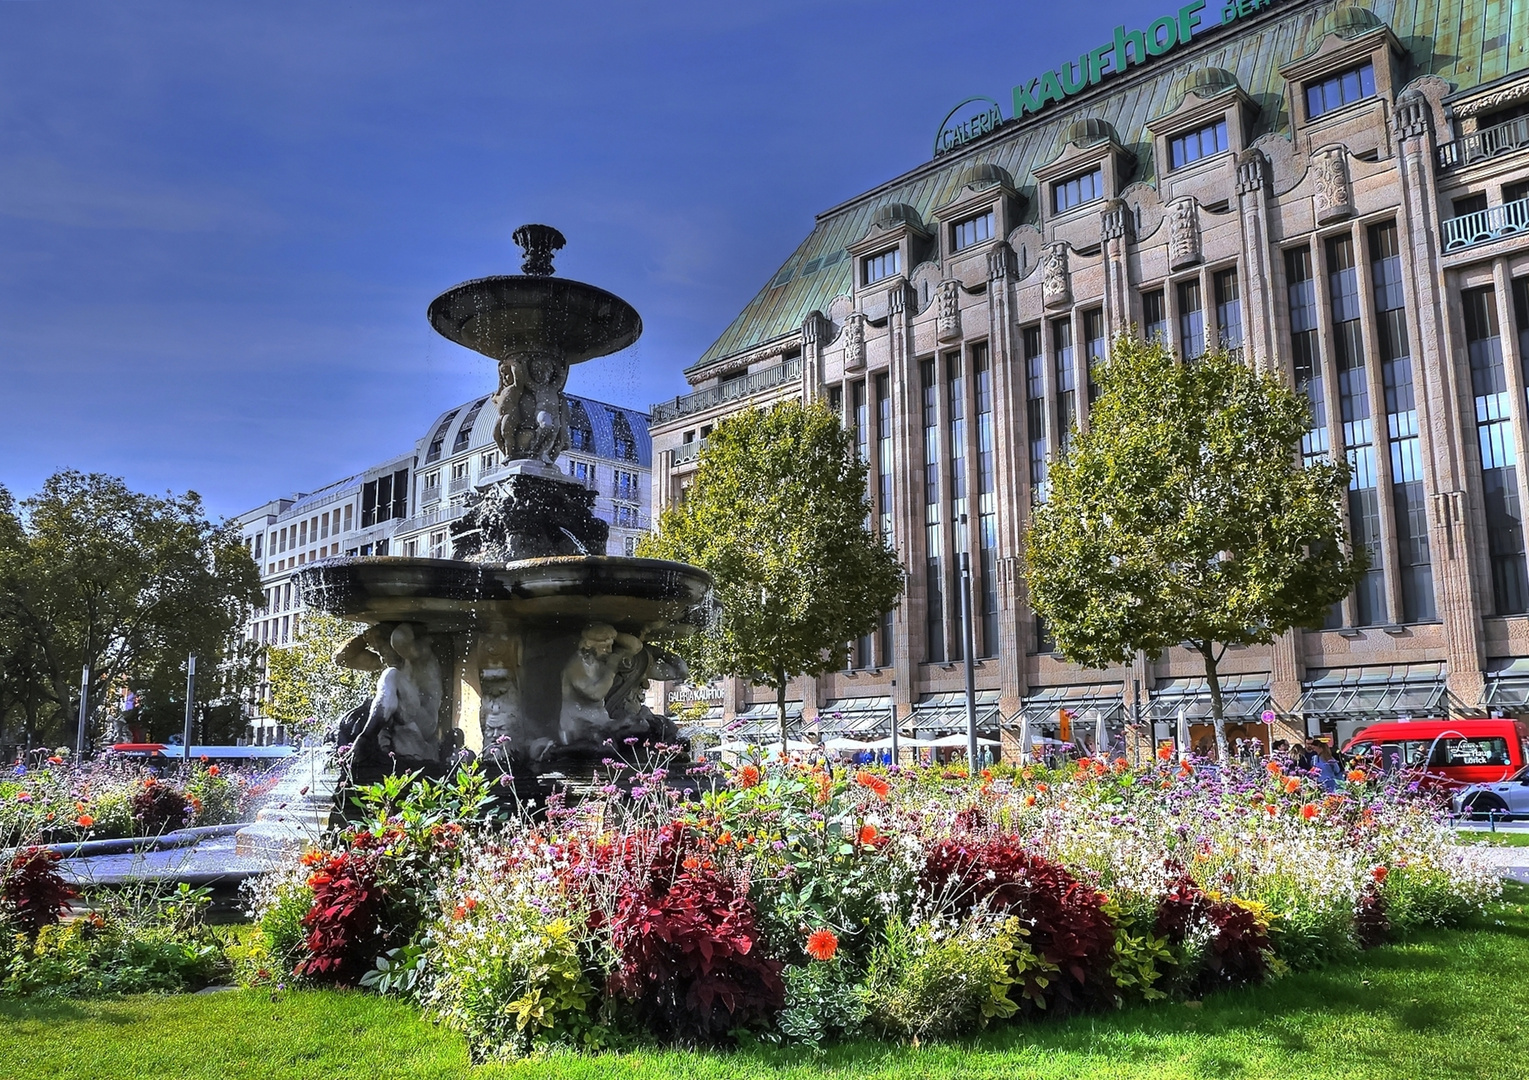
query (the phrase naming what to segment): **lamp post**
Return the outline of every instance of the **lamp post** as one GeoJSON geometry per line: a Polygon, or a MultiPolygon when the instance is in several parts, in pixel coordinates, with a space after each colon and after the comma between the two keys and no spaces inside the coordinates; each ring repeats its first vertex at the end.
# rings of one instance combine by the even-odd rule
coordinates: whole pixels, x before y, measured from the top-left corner
{"type": "MultiPolygon", "coordinates": [[[[971,592],[972,582],[968,544],[963,544],[963,549],[960,553],[961,606],[967,727],[967,740],[969,775],[976,777],[979,768],[974,666],[974,630],[971,617],[972,599],[971,592]]],[[[964,539],[968,518],[964,513],[959,519],[964,539]]]]}
{"type": "Polygon", "coordinates": [[[82,762],[85,748],[89,707],[90,665],[86,664],[83,669],[80,696],[76,745],[76,763],[82,762]]]}
{"type": "Polygon", "coordinates": [[[897,682],[894,676],[891,682],[891,691],[889,697],[891,728],[891,764],[894,768],[899,765],[899,738],[896,693],[897,682]]]}
{"type": "Polygon", "coordinates": [[[188,653],[187,670],[186,705],[185,707],[183,737],[183,759],[189,762],[191,744],[195,686],[196,660],[196,653],[188,653]]]}

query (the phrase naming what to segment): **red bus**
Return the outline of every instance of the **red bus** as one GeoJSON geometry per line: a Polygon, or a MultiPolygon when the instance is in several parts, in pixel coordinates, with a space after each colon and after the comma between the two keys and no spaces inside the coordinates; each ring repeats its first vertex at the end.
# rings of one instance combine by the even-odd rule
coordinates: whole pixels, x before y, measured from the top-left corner
{"type": "Polygon", "coordinates": [[[1426,780],[1453,788],[1474,784],[1502,782],[1529,764],[1529,726],[1515,718],[1462,718],[1450,720],[1424,720],[1375,723],[1357,732],[1344,747],[1345,754],[1376,759],[1386,772],[1399,768],[1421,770],[1426,780]]]}

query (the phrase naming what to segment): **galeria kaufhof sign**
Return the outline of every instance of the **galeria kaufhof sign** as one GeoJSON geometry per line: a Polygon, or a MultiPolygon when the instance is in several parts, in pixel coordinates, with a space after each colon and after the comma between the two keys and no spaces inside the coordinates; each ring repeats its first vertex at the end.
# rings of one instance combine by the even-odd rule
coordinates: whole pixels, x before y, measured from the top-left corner
{"type": "MultiPolygon", "coordinates": [[[[1201,24],[1206,0],[1195,0],[1172,13],[1151,21],[1144,30],[1127,30],[1125,26],[1116,27],[1112,39],[1079,57],[1013,88],[1013,119],[1036,114],[1135,66],[1154,60],[1188,44],[1199,30],[1221,27],[1275,6],[1284,0],[1226,0],[1219,24],[1207,28],[1201,24]]],[[[972,97],[961,102],[946,116],[935,139],[934,152],[937,157],[993,133],[1006,122],[998,101],[985,97],[972,97]]]]}

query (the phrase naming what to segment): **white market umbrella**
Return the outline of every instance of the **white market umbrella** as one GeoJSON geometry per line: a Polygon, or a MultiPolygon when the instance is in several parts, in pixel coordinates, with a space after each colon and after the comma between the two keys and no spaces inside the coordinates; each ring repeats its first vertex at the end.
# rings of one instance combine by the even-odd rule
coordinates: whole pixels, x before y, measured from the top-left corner
{"type": "MultiPolygon", "coordinates": [[[[937,745],[936,741],[913,738],[906,736],[899,736],[898,743],[899,747],[931,747],[937,745]]],[[[892,745],[890,737],[884,737],[873,741],[862,744],[866,749],[890,749],[892,745]]],[[[961,737],[964,745],[964,735],[961,737]]]]}
{"type": "MultiPolygon", "coordinates": [[[[774,755],[780,752],[781,746],[779,742],[765,744],[742,741],[734,741],[721,744],[715,749],[723,753],[746,754],[756,751],[765,755],[774,755]]],[[[787,753],[805,753],[821,749],[817,744],[798,740],[788,740],[786,747],[787,753]]]]}
{"type": "MultiPolygon", "coordinates": [[[[874,744],[846,737],[835,737],[825,741],[823,745],[826,749],[838,751],[858,751],[872,749],[874,744]]],[[[885,742],[890,745],[889,737],[885,742]]]]}
{"type": "MultiPolygon", "coordinates": [[[[964,733],[957,733],[922,743],[922,744],[937,747],[965,747],[968,743],[968,736],[964,733]]],[[[991,747],[1001,745],[997,740],[979,738],[977,742],[979,746],[987,746],[991,747]]]]}
{"type": "Polygon", "coordinates": [[[1095,727],[1095,744],[1094,751],[1096,755],[1102,758],[1107,756],[1108,746],[1108,734],[1104,715],[1096,710],[1095,715],[1096,722],[1095,727]]]}
{"type": "Polygon", "coordinates": [[[1020,737],[1020,760],[1021,764],[1027,763],[1031,757],[1033,746],[1033,733],[1030,716],[1027,712],[1022,714],[1020,737]]]}
{"type": "Polygon", "coordinates": [[[1187,760],[1191,754],[1188,720],[1184,708],[1181,706],[1178,712],[1177,723],[1177,732],[1178,750],[1181,760],[1187,760]]]}

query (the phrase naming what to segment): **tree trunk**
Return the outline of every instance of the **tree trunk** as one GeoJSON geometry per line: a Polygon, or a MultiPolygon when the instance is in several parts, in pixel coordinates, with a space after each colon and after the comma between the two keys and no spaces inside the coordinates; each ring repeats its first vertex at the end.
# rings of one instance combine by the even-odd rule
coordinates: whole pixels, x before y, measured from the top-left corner
{"type": "Polygon", "coordinates": [[[784,670],[777,670],[776,674],[777,694],[777,710],[782,756],[786,756],[788,739],[787,730],[786,705],[786,679],[784,670]]]}
{"type": "Polygon", "coordinates": [[[1223,765],[1229,761],[1229,751],[1223,711],[1223,701],[1217,667],[1217,659],[1212,642],[1201,642],[1199,648],[1205,663],[1207,682],[1211,697],[1212,713],[1218,759],[1223,765]]]}

